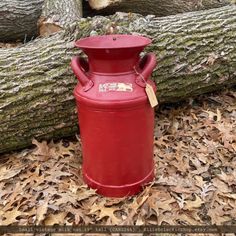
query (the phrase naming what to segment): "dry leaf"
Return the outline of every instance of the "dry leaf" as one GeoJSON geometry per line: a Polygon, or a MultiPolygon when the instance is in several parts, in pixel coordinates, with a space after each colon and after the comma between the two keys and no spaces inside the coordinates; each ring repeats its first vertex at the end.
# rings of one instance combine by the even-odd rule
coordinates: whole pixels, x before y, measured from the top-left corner
{"type": "Polygon", "coordinates": [[[56,183],[60,181],[61,178],[66,177],[72,176],[72,174],[65,171],[57,170],[52,170],[52,172],[50,172],[50,175],[46,177],[45,176],[45,180],[50,181],[52,181],[56,183]]]}
{"type": "Polygon", "coordinates": [[[176,218],[176,214],[175,216],[174,212],[165,212],[161,214],[160,214],[157,221],[158,225],[163,225],[163,222],[165,226],[166,224],[166,223],[170,225],[174,225],[176,224],[175,220],[176,218]]]}
{"type": "Polygon", "coordinates": [[[23,171],[26,166],[26,165],[18,165],[14,167],[10,166],[10,168],[7,168],[7,166],[0,166],[0,181],[5,180],[12,178],[17,175],[22,171],[23,171]]]}
{"type": "Polygon", "coordinates": [[[139,215],[137,221],[136,219],[135,225],[140,225],[138,226],[143,225],[145,224],[145,223],[144,219],[139,215]]]}
{"type": "Polygon", "coordinates": [[[229,186],[222,181],[217,178],[214,178],[212,181],[212,182],[216,189],[217,189],[224,193],[227,193],[231,191],[229,188],[229,186]]]}
{"type": "Polygon", "coordinates": [[[219,178],[224,181],[227,185],[232,186],[232,185],[236,185],[236,170],[234,170],[231,174],[227,174],[224,172],[220,172],[222,173],[218,175],[219,178]]]}
{"type": "MultiPolygon", "coordinates": [[[[73,207],[69,206],[67,208],[68,212],[74,215],[74,218],[73,223],[76,225],[80,225],[82,220],[86,226],[87,225],[88,225],[93,223],[92,219],[88,216],[90,215],[85,214],[84,210],[82,209],[84,208],[79,208],[77,209],[73,207]]],[[[91,205],[88,206],[91,208],[91,205]]]]}
{"type": "Polygon", "coordinates": [[[210,193],[211,192],[212,192],[216,190],[214,186],[211,184],[206,184],[202,187],[201,191],[200,195],[201,193],[201,197],[204,201],[206,198],[210,193]]]}
{"type": "Polygon", "coordinates": [[[192,201],[190,200],[185,201],[185,205],[183,209],[187,210],[191,210],[190,211],[195,209],[196,208],[202,207],[201,206],[204,202],[199,196],[195,194],[194,197],[195,195],[195,200],[192,201]]]}
{"type": "Polygon", "coordinates": [[[208,215],[212,218],[211,219],[212,224],[221,225],[226,222],[230,220],[231,219],[223,209],[222,206],[218,206],[217,208],[213,208],[209,209],[207,215],[208,215]]]}
{"type": "Polygon", "coordinates": [[[67,214],[66,212],[60,212],[62,213],[54,214],[50,214],[45,218],[44,223],[46,225],[55,225],[53,224],[63,225],[65,221],[65,218],[67,214]]]}
{"type": "Polygon", "coordinates": [[[39,35],[43,37],[47,37],[51,35],[52,34],[53,34],[62,30],[62,27],[61,27],[57,24],[53,22],[54,21],[50,19],[46,19],[45,17],[40,17],[38,21],[39,35]]]}
{"type": "Polygon", "coordinates": [[[150,188],[147,188],[144,190],[144,194],[141,195],[137,197],[134,197],[134,199],[132,203],[131,202],[130,207],[134,213],[137,213],[137,210],[145,203],[149,196],[147,193],[150,191],[150,188]]]}
{"type": "Polygon", "coordinates": [[[194,179],[197,181],[195,182],[196,186],[197,186],[202,189],[203,187],[206,183],[205,180],[204,182],[202,176],[200,176],[196,175],[195,177],[194,175],[194,179]]]}
{"type": "Polygon", "coordinates": [[[194,219],[194,217],[192,217],[186,214],[182,214],[178,215],[178,221],[184,222],[189,224],[187,225],[199,225],[200,222],[194,219]]]}
{"type": "Polygon", "coordinates": [[[219,122],[221,119],[221,114],[219,110],[218,108],[216,113],[208,110],[202,110],[208,114],[210,120],[219,122]]]}
{"type": "Polygon", "coordinates": [[[48,198],[46,199],[42,202],[40,204],[36,211],[36,224],[40,224],[45,218],[46,212],[47,214],[48,206],[48,198]]]}
{"type": "Polygon", "coordinates": [[[68,193],[66,192],[62,192],[55,195],[57,199],[56,199],[52,201],[54,204],[59,206],[63,204],[66,205],[68,203],[70,203],[74,205],[74,206],[78,206],[77,195],[75,194],[73,194],[69,192],[68,193]]]}
{"type": "Polygon", "coordinates": [[[19,219],[15,219],[18,217],[27,215],[27,213],[22,212],[16,207],[15,206],[12,210],[4,212],[5,211],[2,211],[1,218],[2,223],[0,224],[5,225],[9,225],[19,221],[19,219]]]}
{"type": "Polygon", "coordinates": [[[116,217],[114,213],[115,212],[119,210],[119,208],[117,207],[104,207],[105,201],[104,201],[99,204],[93,204],[95,205],[91,206],[91,209],[89,213],[90,214],[94,215],[94,213],[97,217],[97,220],[100,220],[106,217],[110,218],[111,224],[114,225],[118,225],[122,220],[116,217]]]}
{"type": "Polygon", "coordinates": [[[47,161],[50,157],[51,155],[50,150],[48,146],[46,141],[41,142],[43,143],[38,142],[35,138],[34,140],[33,138],[32,143],[33,144],[37,146],[37,150],[33,153],[37,156],[38,156],[40,161],[47,161]]]}
{"type": "Polygon", "coordinates": [[[182,194],[180,197],[176,196],[177,202],[179,206],[180,209],[183,209],[186,202],[185,199],[184,195],[182,194]]]}
{"type": "Polygon", "coordinates": [[[223,194],[219,194],[225,197],[230,198],[236,200],[236,193],[221,193],[223,194]]]}

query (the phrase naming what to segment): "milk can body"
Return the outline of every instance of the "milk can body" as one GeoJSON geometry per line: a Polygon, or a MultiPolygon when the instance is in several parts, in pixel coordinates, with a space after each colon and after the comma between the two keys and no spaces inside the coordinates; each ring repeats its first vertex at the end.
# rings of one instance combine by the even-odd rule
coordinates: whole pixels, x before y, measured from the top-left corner
{"type": "Polygon", "coordinates": [[[140,53],[151,41],[145,37],[128,35],[109,35],[105,36],[96,36],[80,40],[76,42],[76,46],[82,49],[89,58],[73,57],[71,66],[79,81],[74,91],[77,106],[80,131],[82,144],[83,164],[82,168],[84,181],[91,187],[96,189],[99,194],[110,197],[122,197],[137,194],[141,189],[144,184],[152,181],[154,174],[153,149],[154,109],[151,107],[145,92],[146,83],[152,85],[155,91],[155,85],[149,78],[156,64],[155,54],[150,53],[141,58],[140,53]]]}

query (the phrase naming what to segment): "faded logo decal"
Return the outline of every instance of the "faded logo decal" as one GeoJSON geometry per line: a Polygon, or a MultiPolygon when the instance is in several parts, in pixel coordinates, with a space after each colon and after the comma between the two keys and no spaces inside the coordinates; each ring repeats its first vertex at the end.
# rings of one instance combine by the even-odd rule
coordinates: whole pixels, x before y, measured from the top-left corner
{"type": "Polygon", "coordinates": [[[102,84],[99,84],[99,92],[104,92],[115,91],[128,92],[132,92],[133,90],[132,84],[130,83],[106,83],[102,84]]]}

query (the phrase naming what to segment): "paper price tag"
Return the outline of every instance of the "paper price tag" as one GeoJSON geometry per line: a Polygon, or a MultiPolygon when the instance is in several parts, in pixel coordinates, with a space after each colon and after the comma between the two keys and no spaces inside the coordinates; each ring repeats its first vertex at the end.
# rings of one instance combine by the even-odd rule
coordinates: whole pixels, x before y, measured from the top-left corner
{"type": "Polygon", "coordinates": [[[152,108],[158,105],[158,101],[152,86],[147,83],[146,84],[145,90],[147,95],[152,108]]]}

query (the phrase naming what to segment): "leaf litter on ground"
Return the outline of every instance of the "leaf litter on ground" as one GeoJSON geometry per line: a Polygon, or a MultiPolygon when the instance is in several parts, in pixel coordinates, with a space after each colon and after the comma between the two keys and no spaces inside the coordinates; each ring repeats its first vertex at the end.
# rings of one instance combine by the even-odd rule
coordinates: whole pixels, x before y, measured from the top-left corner
{"type": "Polygon", "coordinates": [[[194,99],[177,104],[162,105],[156,112],[156,118],[154,148],[154,156],[156,172],[155,180],[136,196],[119,199],[107,198],[97,195],[95,190],[91,189],[83,183],[81,168],[82,161],[81,144],[80,140],[62,140],[58,143],[33,140],[34,148],[2,155],[0,159],[0,225],[86,225],[91,224],[114,225],[163,225],[167,224],[174,225],[180,224],[185,225],[236,224],[236,104],[236,88],[227,91],[204,95],[194,99]]]}

